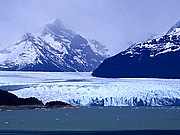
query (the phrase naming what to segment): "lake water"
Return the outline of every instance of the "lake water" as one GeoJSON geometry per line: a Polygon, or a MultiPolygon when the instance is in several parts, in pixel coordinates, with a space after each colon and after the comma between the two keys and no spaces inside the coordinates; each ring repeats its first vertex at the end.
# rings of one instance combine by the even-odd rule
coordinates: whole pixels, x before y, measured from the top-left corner
{"type": "Polygon", "coordinates": [[[49,109],[43,110],[45,109],[39,110],[16,110],[0,111],[0,132],[7,131],[46,131],[44,132],[51,131],[116,131],[139,130],[180,130],[180,107],[82,107],[75,109],[49,109]]]}

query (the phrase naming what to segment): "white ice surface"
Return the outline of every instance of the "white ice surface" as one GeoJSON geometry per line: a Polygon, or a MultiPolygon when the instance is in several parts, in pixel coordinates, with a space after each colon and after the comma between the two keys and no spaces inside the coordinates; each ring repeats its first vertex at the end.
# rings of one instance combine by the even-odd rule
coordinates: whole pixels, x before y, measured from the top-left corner
{"type": "Polygon", "coordinates": [[[0,88],[14,86],[19,86],[19,90],[9,91],[20,97],[26,98],[27,97],[35,97],[41,100],[45,103],[49,101],[53,101],[58,100],[70,103],[75,105],[86,106],[93,104],[98,104],[103,102],[104,106],[131,106],[135,105],[134,101],[139,101],[141,100],[149,105],[157,106],[166,104],[167,105],[171,105],[170,101],[164,99],[174,99],[173,103],[176,99],[180,99],[180,79],[149,79],[145,78],[139,79],[132,78],[128,79],[126,78],[116,79],[96,78],[91,76],[91,73],[76,73],[58,72],[60,73],[54,72],[53,73],[45,72],[0,72],[0,88]],[[26,88],[21,86],[29,86],[26,88]]]}

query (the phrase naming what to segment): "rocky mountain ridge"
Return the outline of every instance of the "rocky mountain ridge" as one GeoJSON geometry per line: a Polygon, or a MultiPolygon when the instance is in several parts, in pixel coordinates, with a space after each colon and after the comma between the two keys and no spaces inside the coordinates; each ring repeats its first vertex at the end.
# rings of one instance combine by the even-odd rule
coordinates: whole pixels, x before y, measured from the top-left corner
{"type": "Polygon", "coordinates": [[[112,57],[108,58],[94,71],[92,75],[94,76],[103,77],[120,77],[147,78],[180,78],[180,66],[179,62],[180,54],[180,21],[179,21],[169,29],[165,35],[158,37],[160,38],[151,39],[147,41],[134,44],[127,49],[112,57]]]}
{"type": "Polygon", "coordinates": [[[68,71],[72,72],[81,71],[91,71],[98,67],[98,66],[104,59],[108,57],[108,50],[96,40],[88,40],[76,33],[72,31],[65,28],[61,21],[58,19],[51,24],[47,24],[43,31],[41,36],[35,37],[30,33],[26,33],[16,44],[12,45],[5,49],[0,51],[0,70],[7,70],[30,71],[62,71],[60,72],[68,71]]]}

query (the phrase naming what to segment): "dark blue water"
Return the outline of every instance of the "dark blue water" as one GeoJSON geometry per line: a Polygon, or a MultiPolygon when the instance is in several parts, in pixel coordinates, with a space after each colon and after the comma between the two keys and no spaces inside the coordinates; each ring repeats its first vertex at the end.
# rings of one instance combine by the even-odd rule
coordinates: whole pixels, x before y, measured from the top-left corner
{"type": "Polygon", "coordinates": [[[119,133],[123,134],[130,133],[134,133],[138,132],[138,134],[144,133],[148,131],[146,134],[156,131],[157,132],[165,133],[172,132],[170,134],[179,133],[180,127],[180,107],[82,107],[75,109],[60,109],[38,110],[26,110],[0,111],[0,134],[14,133],[36,133],[43,134],[47,133],[56,134],[72,134],[70,133],[79,134],[88,134],[92,133],[103,134],[119,134],[119,133]]]}

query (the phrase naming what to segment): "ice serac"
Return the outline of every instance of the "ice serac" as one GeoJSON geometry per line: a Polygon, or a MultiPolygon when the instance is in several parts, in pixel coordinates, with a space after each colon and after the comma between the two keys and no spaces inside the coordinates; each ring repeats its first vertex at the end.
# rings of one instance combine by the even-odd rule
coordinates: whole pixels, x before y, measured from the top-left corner
{"type": "Polygon", "coordinates": [[[105,59],[101,65],[91,74],[94,76],[101,77],[124,78],[122,77],[129,78],[180,78],[180,64],[179,60],[180,56],[180,21],[170,28],[166,34],[157,38],[151,39],[144,42],[135,43],[134,45],[130,46],[127,50],[123,51],[116,55],[112,57],[105,59]]]}
{"type": "Polygon", "coordinates": [[[101,62],[108,56],[107,54],[108,50],[102,47],[103,45],[93,42],[70,30],[66,29],[62,22],[58,19],[51,24],[47,24],[43,30],[42,35],[35,37],[30,33],[26,33],[16,44],[12,45],[5,49],[0,51],[0,70],[5,70],[10,71],[8,70],[29,71],[62,71],[60,72],[69,71],[73,72],[80,71],[92,71],[99,66],[101,62]]]}

